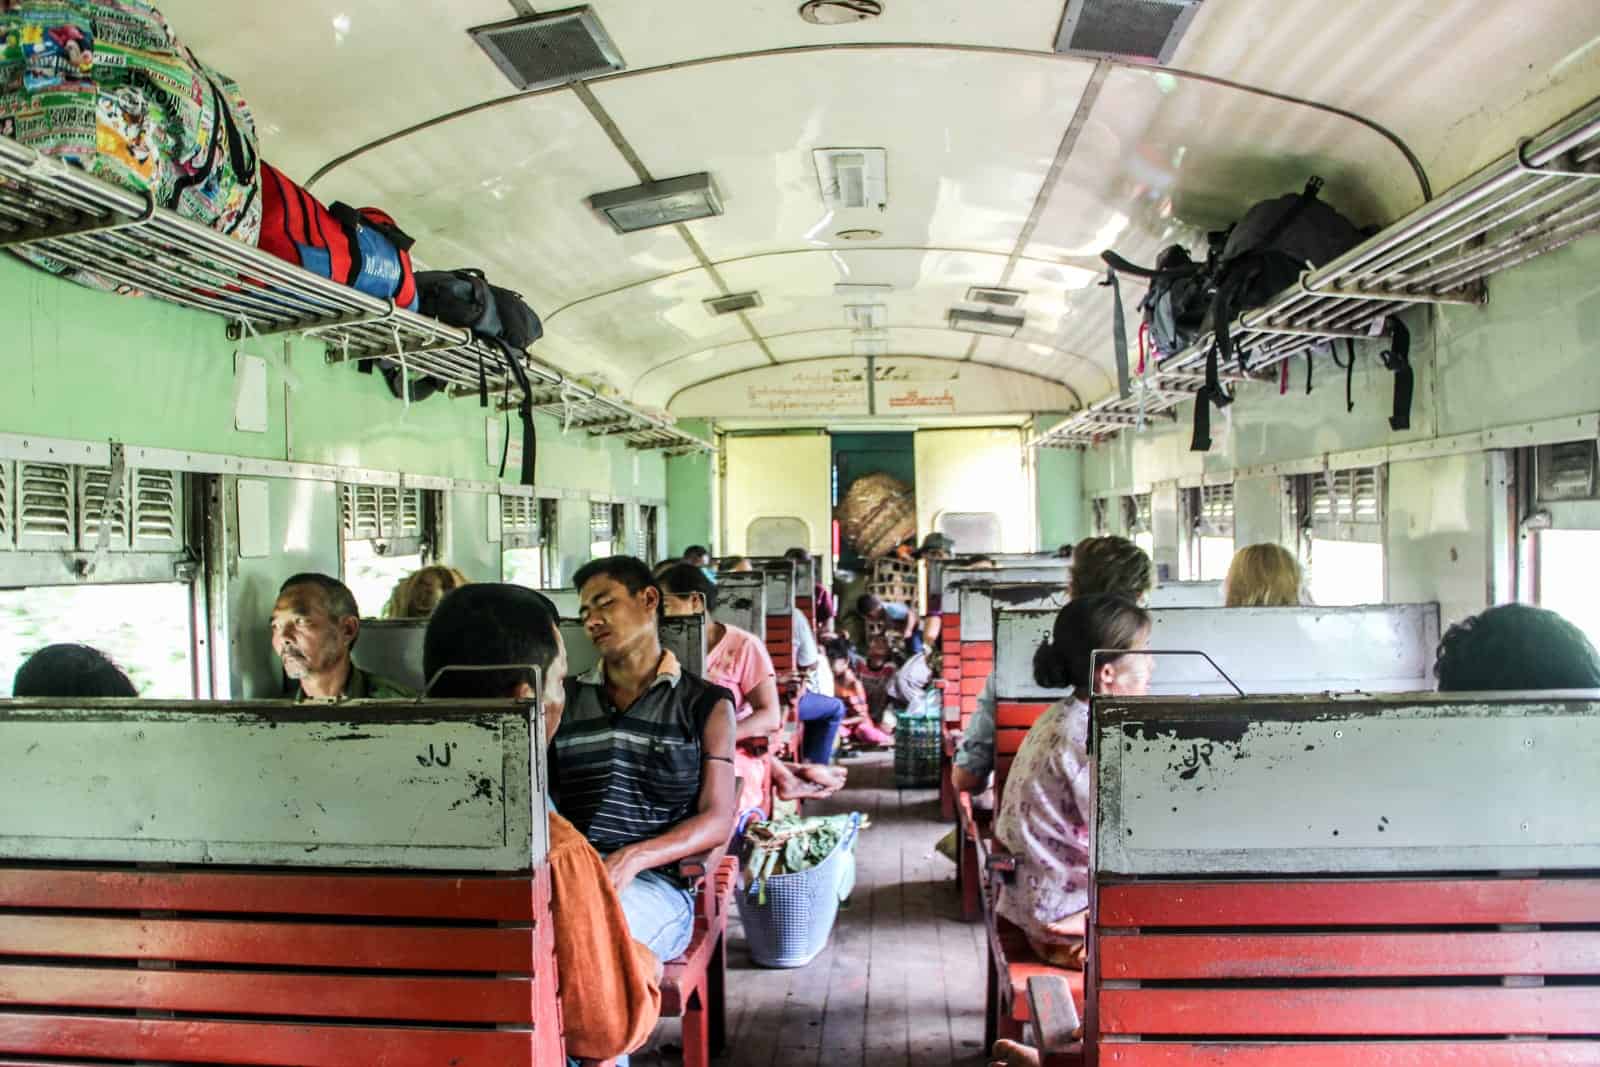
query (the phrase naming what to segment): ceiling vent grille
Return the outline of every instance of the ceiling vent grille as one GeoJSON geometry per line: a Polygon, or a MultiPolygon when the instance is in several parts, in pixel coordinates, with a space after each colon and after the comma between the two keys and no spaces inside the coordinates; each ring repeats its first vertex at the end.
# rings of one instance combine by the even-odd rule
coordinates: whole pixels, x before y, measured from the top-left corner
{"type": "Polygon", "coordinates": [[[749,292],[737,293],[710,299],[703,302],[713,315],[725,315],[750,310],[762,306],[762,301],[758,292],[750,291],[749,292]]]}
{"type": "Polygon", "coordinates": [[[1025,292],[1016,290],[990,287],[973,287],[968,290],[967,302],[979,303],[1008,308],[1017,307],[1026,296],[1025,292]]]}
{"type": "Polygon", "coordinates": [[[590,7],[578,8],[474,28],[467,31],[514,86],[522,90],[533,90],[564,84],[619,71],[625,68],[621,55],[590,7]]]}
{"type": "Polygon", "coordinates": [[[1069,0],[1056,45],[1056,52],[1100,56],[1112,56],[1146,62],[1169,63],[1198,10],[1202,0],[1069,0]]]}

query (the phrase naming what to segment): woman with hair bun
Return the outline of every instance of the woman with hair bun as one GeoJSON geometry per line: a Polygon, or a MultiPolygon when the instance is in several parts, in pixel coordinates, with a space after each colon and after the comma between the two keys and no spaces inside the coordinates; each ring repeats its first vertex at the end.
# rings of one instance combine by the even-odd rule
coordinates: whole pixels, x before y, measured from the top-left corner
{"type": "Polygon", "coordinates": [[[1152,658],[1134,653],[1148,647],[1151,616],[1131,600],[1102,593],[1072,600],[1058,613],[1051,638],[1041,645],[1034,658],[1035,681],[1044,688],[1071,690],[1032,725],[1013,763],[995,826],[996,837],[1018,859],[1015,877],[1001,889],[996,911],[1023,930],[1036,954],[1053,964],[1081,970],[1084,958],[1085,913],[1088,903],[1088,861],[1091,775],[1087,747],[1090,695],[1141,695],[1148,691],[1152,658]],[[1091,664],[1094,651],[1103,653],[1091,664]]]}

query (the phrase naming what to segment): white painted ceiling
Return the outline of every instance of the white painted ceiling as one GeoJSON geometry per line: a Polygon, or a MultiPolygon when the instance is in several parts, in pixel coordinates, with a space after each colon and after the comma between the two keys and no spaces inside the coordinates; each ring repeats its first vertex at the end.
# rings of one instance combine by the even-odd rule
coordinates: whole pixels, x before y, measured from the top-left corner
{"type": "Polygon", "coordinates": [[[1327,178],[1325,197],[1364,224],[1388,223],[1423,200],[1418,180],[1400,150],[1352,118],[1251,91],[1286,94],[1364,115],[1410,145],[1437,192],[1600,94],[1600,3],[1578,0],[1207,0],[1167,72],[1112,66],[1052,54],[1061,0],[886,0],[883,18],[845,27],[814,27],[797,17],[798,0],[598,0],[594,7],[629,66],[625,74],[589,83],[595,108],[570,87],[518,95],[465,32],[517,14],[505,0],[278,0],[268,5],[169,0],[161,5],[177,31],[206,60],[239,80],[256,113],[265,155],[300,181],[326,171],[313,188],[324,199],[385,206],[418,240],[415,256],[429,267],[477,266],[526,295],[547,321],[537,356],[572,373],[603,377],[636,402],[665,407],[683,390],[739,371],[851,353],[837,281],[886,283],[889,353],[986,364],[1056,380],[1084,403],[1112,391],[1108,293],[1095,284],[1102,248],[1148,262],[1163,245],[1227,222],[1255,200],[1296,190],[1312,172],[1327,178]],[[605,121],[653,178],[710,170],[724,195],[726,215],[676,228],[620,237],[586,207],[586,197],[640,180],[605,121]],[[828,145],[888,149],[889,207],[826,219],[810,153],[828,145]],[[977,338],[945,328],[945,313],[972,285],[1027,289],[1027,325],[1015,339],[977,338]],[[765,303],[745,317],[709,315],[703,299],[755,288],[765,303]],[[1088,88],[1096,93],[1068,153],[1058,153],[1088,88]],[[877,243],[844,243],[833,234],[863,225],[884,231],[877,243]]]}

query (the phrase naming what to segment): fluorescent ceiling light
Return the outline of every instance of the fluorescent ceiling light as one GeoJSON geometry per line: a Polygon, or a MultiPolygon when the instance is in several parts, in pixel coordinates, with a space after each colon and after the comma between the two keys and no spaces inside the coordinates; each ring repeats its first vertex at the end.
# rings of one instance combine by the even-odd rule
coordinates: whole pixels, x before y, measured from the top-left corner
{"type": "Polygon", "coordinates": [[[588,200],[592,208],[606,217],[616,232],[621,234],[721,215],[723,211],[720,196],[709,173],[699,173],[594,195],[588,200]]]}
{"type": "Polygon", "coordinates": [[[852,305],[845,308],[847,324],[854,330],[870,330],[877,329],[883,326],[886,316],[886,306],[881,304],[872,304],[868,305],[852,305]]]}
{"type": "Polygon", "coordinates": [[[1007,311],[990,308],[979,310],[952,308],[947,316],[950,329],[996,336],[1013,337],[1025,322],[1025,315],[1019,312],[1007,311]]]}
{"type": "Polygon", "coordinates": [[[980,303],[1009,308],[1015,308],[1026,296],[1025,292],[1018,290],[993,287],[971,287],[967,295],[967,302],[980,303]]]}
{"type": "Polygon", "coordinates": [[[879,148],[830,148],[813,151],[822,200],[832,210],[871,208],[883,210],[887,203],[886,150],[879,148]]]}
{"type": "Polygon", "coordinates": [[[833,290],[835,296],[867,301],[878,299],[893,291],[894,285],[885,283],[836,283],[833,290]]]}

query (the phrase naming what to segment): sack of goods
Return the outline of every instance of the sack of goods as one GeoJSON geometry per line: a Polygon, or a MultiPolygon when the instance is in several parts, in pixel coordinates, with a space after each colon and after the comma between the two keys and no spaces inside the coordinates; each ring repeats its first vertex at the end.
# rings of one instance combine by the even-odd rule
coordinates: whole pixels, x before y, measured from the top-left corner
{"type": "MultiPolygon", "coordinates": [[[[251,245],[257,242],[262,212],[254,121],[236,83],[200,62],[176,37],[158,10],[136,0],[11,0],[0,9],[0,133],[47,156],[82,169],[100,179],[154,198],[155,204],[251,245]]],[[[23,248],[16,253],[46,269],[94,287],[136,293],[137,288],[94,271],[91,257],[76,263],[23,248]]]]}
{"type": "Polygon", "coordinates": [[[738,895],[738,906],[752,958],[759,966],[789,968],[807,966],[824,948],[836,920],[839,904],[848,898],[855,885],[854,845],[858,832],[870,824],[860,812],[834,816],[785,819],[753,824],[746,832],[741,866],[746,887],[738,895]]]}
{"type": "Polygon", "coordinates": [[[414,242],[386,212],[370,207],[358,209],[337,202],[330,208],[270,164],[261,164],[264,210],[259,243],[262,250],[321,276],[383,300],[394,300],[397,306],[414,311],[418,306],[417,286],[409,254],[414,242]]]}

